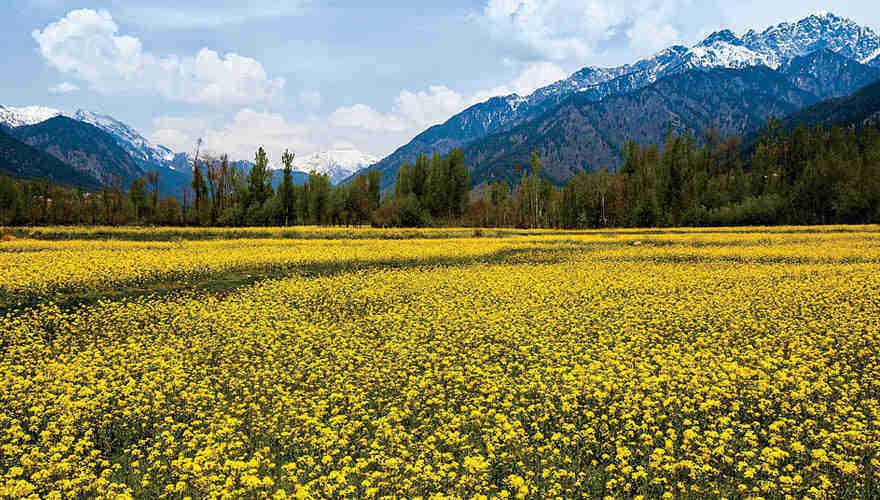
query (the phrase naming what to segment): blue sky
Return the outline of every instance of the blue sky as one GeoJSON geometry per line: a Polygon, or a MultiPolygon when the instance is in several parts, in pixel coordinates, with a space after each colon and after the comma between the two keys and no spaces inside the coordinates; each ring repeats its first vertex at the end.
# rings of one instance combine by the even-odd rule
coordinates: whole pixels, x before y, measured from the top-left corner
{"type": "Polygon", "coordinates": [[[44,105],[69,110],[83,108],[106,113],[131,124],[156,141],[181,151],[190,149],[196,137],[204,137],[210,149],[246,158],[261,144],[275,157],[285,146],[301,154],[330,149],[353,148],[382,157],[427,127],[491,95],[530,91],[587,65],[613,65],[631,62],[675,43],[691,44],[715,30],[728,27],[737,32],[799,18],[820,10],[831,10],[877,30],[880,12],[875,0],[853,2],[672,0],[449,0],[443,1],[215,0],[6,0],[0,6],[3,80],[0,84],[0,103],[8,105],[44,105]]]}

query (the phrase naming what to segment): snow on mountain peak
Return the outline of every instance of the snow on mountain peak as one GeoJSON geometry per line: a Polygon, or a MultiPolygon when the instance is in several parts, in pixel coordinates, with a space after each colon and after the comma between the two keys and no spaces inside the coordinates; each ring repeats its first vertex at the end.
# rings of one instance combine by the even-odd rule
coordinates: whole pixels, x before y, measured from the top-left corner
{"type": "Polygon", "coordinates": [[[29,125],[34,125],[54,117],[62,114],[62,112],[56,109],[39,106],[9,107],[0,105],[0,123],[4,124],[12,128],[29,125]]]}
{"type": "Polygon", "coordinates": [[[741,45],[743,44],[742,40],[729,29],[725,29],[713,33],[697,45],[700,46],[710,46],[717,43],[724,43],[734,45],[741,45]]]}
{"type": "Polygon", "coordinates": [[[780,62],[824,48],[834,51],[854,60],[862,61],[880,48],[880,37],[870,28],[861,26],[852,20],[826,12],[812,15],[793,23],[783,23],[770,27],[759,33],[752,29],[741,38],[750,49],[772,55],[780,62]]]}
{"type": "Polygon", "coordinates": [[[741,40],[728,30],[711,34],[707,39],[693,47],[685,56],[687,67],[707,67],[742,68],[763,65],[775,68],[779,65],[778,59],[769,54],[753,50],[745,46],[741,40]]]}
{"type": "Polygon", "coordinates": [[[154,144],[128,125],[110,116],[84,110],[78,110],[73,114],[72,118],[88,123],[114,136],[117,140],[118,144],[137,160],[152,164],[158,163],[162,164],[171,162],[174,158],[174,152],[163,146],[154,144]]]}
{"type": "Polygon", "coordinates": [[[329,175],[332,183],[336,184],[346,179],[356,172],[372,165],[379,161],[379,158],[354,149],[338,149],[334,150],[323,151],[301,156],[296,156],[293,165],[295,170],[303,172],[315,172],[329,175]]]}

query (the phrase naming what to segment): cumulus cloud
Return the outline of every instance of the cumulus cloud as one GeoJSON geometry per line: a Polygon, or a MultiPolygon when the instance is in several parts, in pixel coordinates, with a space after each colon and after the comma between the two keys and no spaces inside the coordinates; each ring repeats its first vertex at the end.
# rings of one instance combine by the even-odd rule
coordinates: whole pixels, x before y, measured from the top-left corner
{"type": "Polygon", "coordinates": [[[137,37],[119,34],[119,27],[107,11],[82,9],[69,12],[65,17],[31,33],[48,65],[85,82],[93,89],[102,92],[113,92],[135,88],[154,91],[171,100],[214,105],[226,104],[245,105],[269,100],[284,87],[284,79],[270,78],[261,63],[254,59],[233,53],[222,54],[205,47],[191,56],[157,55],[145,50],[137,37]]]}
{"type": "Polygon", "coordinates": [[[514,58],[527,61],[568,61],[582,63],[601,50],[603,46],[613,40],[622,41],[637,51],[656,50],[682,37],[673,21],[678,12],[688,7],[690,0],[631,0],[627,1],[599,0],[488,0],[479,17],[485,27],[514,58]]]}
{"type": "Polygon", "coordinates": [[[203,140],[203,150],[212,154],[227,154],[234,160],[252,160],[256,149],[261,146],[266,149],[275,164],[279,160],[281,151],[288,148],[298,152],[319,150],[319,146],[311,140],[312,135],[321,133],[315,123],[287,121],[281,114],[262,112],[249,108],[242,108],[228,121],[215,120],[220,124],[215,126],[214,121],[198,117],[174,116],[164,116],[156,118],[153,122],[155,129],[149,136],[152,141],[165,145],[177,151],[191,151],[199,137],[203,140]]]}
{"type": "Polygon", "coordinates": [[[338,108],[329,117],[329,125],[336,127],[354,129],[361,129],[373,132],[400,132],[418,130],[445,120],[471,103],[471,99],[445,86],[432,84],[427,90],[415,91],[403,90],[397,96],[391,111],[386,113],[380,112],[365,104],[359,104],[338,108]]]}
{"type": "Polygon", "coordinates": [[[54,85],[49,88],[49,92],[56,94],[61,94],[73,92],[79,90],[78,86],[70,82],[61,82],[61,83],[54,85]]]}
{"type": "Polygon", "coordinates": [[[527,66],[508,84],[470,94],[462,94],[442,85],[433,85],[424,90],[403,90],[395,98],[390,111],[384,112],[362,103],[341,107],[324,116],[310,116],[298,121],[290,121],[280,114],[261,112],[248,108],[241,109],[231,120],[214,127],[211,120],[195,117],[163,116],[153,120],[154,132],[150,135],[150,139],[179,151],[190,151],[198,138],[203,138],[205,148],[215,153],[228,153],[233,159],[250,159],[257,147],[262,146],[268,151],[272,163],[276,165],[282,151],[288,148],[302,155],[325,149],[356,149],[379,156],[385,155],[431,125],[442,122],[469,106],[494,96],[514,93],[529,94],[537,88],[554,82],[566,76],[562,69],[551,63],[535,63],[527,66]]]}
{"type": "Polygon", "coordinates": [[[547,62],[539,62],[529,64],[523,69],[517,77],[507,84],[498,86],[493,88],[478,92],[473,96],[472,100],[474,103],[483,101],[494,96],[516,94],[523,96],[529,95],[537,89],[548,85],[554,83],[567,77],[568,73],[555,63],[547,62]]]}
{"type": "Polygon", "coordinates": [[[329,122],[332,126],[344,128],[354,128],[377,132],[418,132],[430,126],[443,122],[452,116],[470,106],[494,96],[514,94],[527,95],[537,89],[567,77],[566,72],[556,64],[548,62],[527,64],[515,79],[507,84],[465,95],[442,85],[433,85],[424,90],[417,91],[403,90],[397,96],[390,112],[384,113],[364,104],[360,104],[339,108],[330,115],[329,122]]]}
{"type": "Polygon", "coordinates": [[[260,146],[264,147],[277,163],[281,151],[288,148],[293,151],[315,151],[319,147],[309,138],[312,132],[308,124],[287,121],[281,114],[261,112],[246,108],[239,111],[232,120],[220,128],[208,130],[203,137],[205,148],[209,151],[229,153],[231,157],[239,159],[252,159],[255,149],[260,146]]]}

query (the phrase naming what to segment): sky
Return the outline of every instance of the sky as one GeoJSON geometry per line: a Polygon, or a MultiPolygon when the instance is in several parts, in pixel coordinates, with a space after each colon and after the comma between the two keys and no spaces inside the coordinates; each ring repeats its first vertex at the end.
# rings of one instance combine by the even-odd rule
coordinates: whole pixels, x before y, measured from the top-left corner
{"type": "Polygon", "coordinates": [[[2,4],[0,104],[11,106],[40,105],[71,111],[82,108],[110,115],[135,127],[154,141],[180,152],[190,151],[200,136],[209,150],[239,159],[251,158],[256,147],[264,145],[274,161],[286,147],[300,155],[332,149],[356,149],[381,158],[427,128],[492,95],[526,94],[588,65],[606,66],[630,63],[676,43],[693,44],[715,30],[727,28],[739,33],[829,10],[877,30],[880,20],[880,7],[875,0],[840,2],[804,0],[751,1],[685,0],[253,0],[4,0],[2,4]]]}

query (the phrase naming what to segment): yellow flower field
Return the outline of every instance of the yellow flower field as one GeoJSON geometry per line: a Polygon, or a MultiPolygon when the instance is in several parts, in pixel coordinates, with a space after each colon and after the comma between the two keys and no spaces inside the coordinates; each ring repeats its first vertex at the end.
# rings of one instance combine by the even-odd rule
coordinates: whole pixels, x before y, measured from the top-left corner
{"type": "Polygon", "coordinates": [[[149,240],[150,230],[102,229],[100,236],[57,227],[4,238],[0,250],[0,497],[284,498],[373,497],[535,498],[558,497],[873,498],[880,490],[880,226],[853,227],[712,229],[663,231],[503,232],[475,235],[473,230],[428,230],[403,234],[370,229],[240,232],[205,239],[184,229],[149,240]],[[248,276],[246,281],[229,281],[230,274],[248,276]]]}

